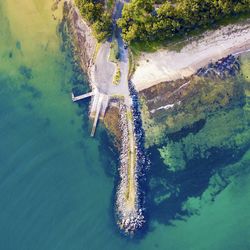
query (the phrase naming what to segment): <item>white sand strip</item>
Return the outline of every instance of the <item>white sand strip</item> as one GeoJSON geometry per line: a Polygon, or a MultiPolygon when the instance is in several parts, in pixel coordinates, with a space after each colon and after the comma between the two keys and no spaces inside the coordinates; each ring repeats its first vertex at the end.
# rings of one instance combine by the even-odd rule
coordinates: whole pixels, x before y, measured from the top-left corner
{"type": "Polygon", "coordinates": [[[215,31],[206,32],[203,37],[196,41],[190,42],[189,44],[182,48],[180,52],[165,50],[160,50],[154,53],[143,53],[139,59],[139,64],[132,78],[133,83],[138,91],[145,89],[164,81],[176,80],[181,78],[190,76],[195,73],[198,69],[207,65],[208,63],[216,61],[223,57],[228,56],[226,55],[244,51],[250,49],[250,19],[241,24],[225,26],[215,31]]]}

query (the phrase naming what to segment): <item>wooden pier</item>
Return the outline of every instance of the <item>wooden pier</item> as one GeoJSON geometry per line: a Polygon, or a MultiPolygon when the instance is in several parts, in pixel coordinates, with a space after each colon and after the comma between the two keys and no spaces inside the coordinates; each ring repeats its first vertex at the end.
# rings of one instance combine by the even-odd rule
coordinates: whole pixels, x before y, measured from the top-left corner
{"type": "Polygon", "coordinates": [[[91,105],[90,110],[90,118],[94,119],[93,120],[93,126],[91,132],[91,134],[92,138],[95,134],[95,133],[99,118],[103,119],[107,108],[109,103],[109,96],[105,94],[99,92],[98,89],[94,89],[93,91],[88,93],[77,96],[73,96],[75,95],[72,92],[72,101],[74,102],[85,99],[85,98],[92,97],[91,105]]]}
{"type": "Polygon", "coordinates": [[[78,96],[74,96],[73,92],[72,94],[72,101],[75,102],[92,96],[95,94],[94,91],[78,96]]]}

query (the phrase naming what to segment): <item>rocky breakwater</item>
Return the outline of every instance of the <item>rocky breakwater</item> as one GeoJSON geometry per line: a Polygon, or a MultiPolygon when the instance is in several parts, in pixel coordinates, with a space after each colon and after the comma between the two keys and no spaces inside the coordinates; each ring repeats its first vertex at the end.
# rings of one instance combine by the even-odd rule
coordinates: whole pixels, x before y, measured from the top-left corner
{"type": "Polygon", "coordinates": [[[130,94],[132,102],[131,108],[123,104],[120,105],[120,125],[122,133],[122,146],[120,156],[120,162],[119,173],[120,181],[117,192],[116,203],[116,208],[117,222],[120,229],[127,234],[133,235],[137,231],[142,228],[146,221],[145,218],[145,192],[146,170],[149,166],[149,162],[146,156],[144,148],[144,132],[142,128],[141,114],[140,114],[138,98],[135,89],[130,82],[130,94]]]}
{"type": "Polygon", "coordinates": [[[81,15],[78,9],[72,1],[65,1],[64,3],[63,16],[62,27],[69,36],[71,40],[72,49],[76,62],[80,65],[83,72],[87,74],[89,82],[92,84],[94,63],[94,59],[96,51],[97,41],[93,35],[91,29],[81,16],[81,15]]]}
{"type": "Polygon", "coordinates": [[[199,68],[196,74],[199,76],[205,77],[216,78],[224,79],[230,76],[234,76],[239,72],[240,68],[240,63],[238,57],[230,54],[230,55],[221,59],[214,63],[209,63],[207,67],[199,68]]]}

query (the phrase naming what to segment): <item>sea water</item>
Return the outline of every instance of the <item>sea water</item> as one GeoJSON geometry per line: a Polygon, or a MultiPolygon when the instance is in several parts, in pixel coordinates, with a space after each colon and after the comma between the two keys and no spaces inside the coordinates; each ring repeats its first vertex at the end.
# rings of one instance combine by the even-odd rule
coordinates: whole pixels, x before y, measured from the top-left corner
{"type": "MultiPolygon", "coordinates": [[[[68,54],[62,50],[62,43],[58,28],[61,18],[62,6],[52,13],[52,0],[0,0],[0,250],[7,250],[111,250],[130,249],[191,250],[214,249],[219,250],[238,249],[245,250],[250,249],[250,171],[239,172],[229,185],[217,196],[214,202],[208,202],[203,205],[199,213],[180,220],[175,220],[170,223],[164,223],[150,215],[149,205],[149,225],[142,238],[136,239],[127,238],[119,233],[115,224],[113,204],[116,172],[112,170],[117,166],[117,156],[107,145],[109,139],[99,125],[96,138],[90,138],[90,125],[88,119],[88,109],[89,101],[84,101],[79,105],[72,103],[70,94],[74,75],[68,54]]],[[[168,216],[167,207],[160,217],[168,216]]],[[[249,164],[248,160],[241,164],[249,164]]]]}

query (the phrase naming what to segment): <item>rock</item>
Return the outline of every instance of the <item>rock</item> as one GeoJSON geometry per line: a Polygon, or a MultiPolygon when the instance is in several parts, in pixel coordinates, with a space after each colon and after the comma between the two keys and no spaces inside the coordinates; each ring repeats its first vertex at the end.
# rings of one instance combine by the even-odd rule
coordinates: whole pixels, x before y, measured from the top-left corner
{"type": "Polygon", "coordinates": [[[78,9],[73,3],[69,2],[64,2],[63,20],[63,24],[65,28],[69,33],[72,39],[71,40],[73,47],[74,53],[80,63],[82,70],[87,73],[90,82],[92,81],[91,70],[93,64],[95,49],[97,44],[97,40],[92,34],[92,30],[83,19],[80,14],[78,9]]]}

